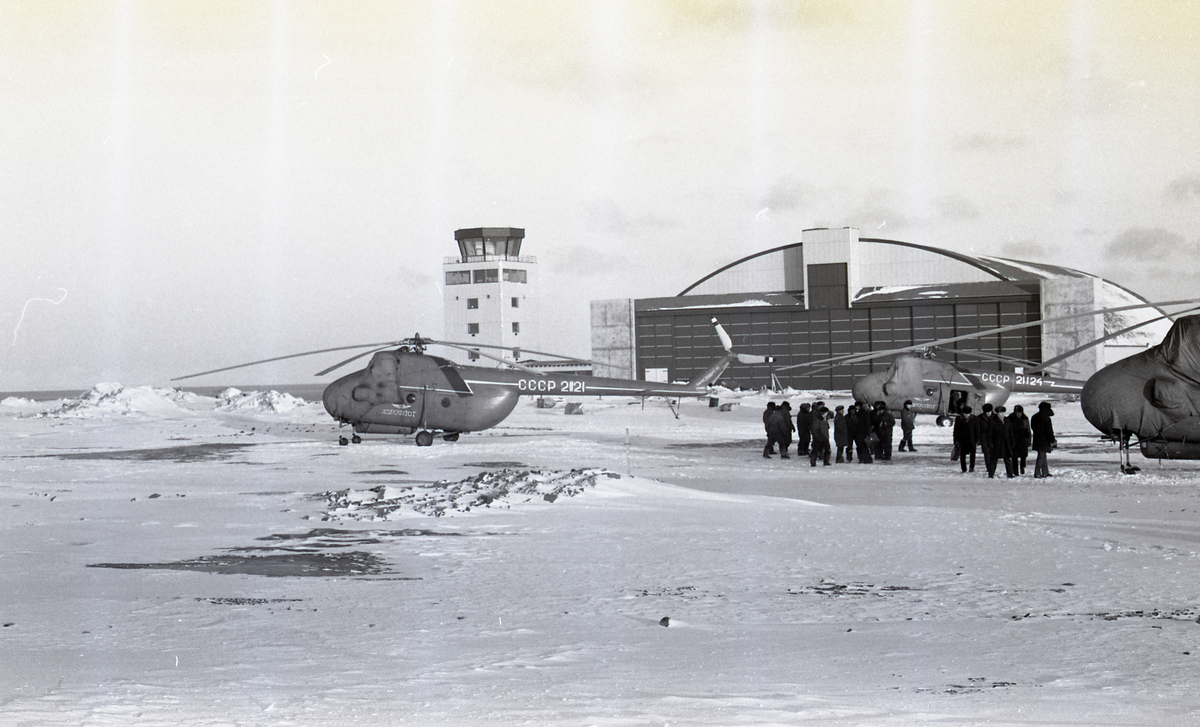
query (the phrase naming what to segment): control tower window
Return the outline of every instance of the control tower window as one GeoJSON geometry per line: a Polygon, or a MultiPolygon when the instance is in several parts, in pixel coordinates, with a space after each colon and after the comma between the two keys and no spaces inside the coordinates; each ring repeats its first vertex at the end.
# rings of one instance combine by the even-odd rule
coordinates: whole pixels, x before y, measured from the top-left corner
{"type": "Polygon", "coordinates": [[[467,333],[473,336],[478,334],[480,327],[478,323],[467,323],[467,333]]]}
{"type": "Polygon", "coordinates": [[[467,309],[479,309],[479,298],[467,298],[467,309]]]}

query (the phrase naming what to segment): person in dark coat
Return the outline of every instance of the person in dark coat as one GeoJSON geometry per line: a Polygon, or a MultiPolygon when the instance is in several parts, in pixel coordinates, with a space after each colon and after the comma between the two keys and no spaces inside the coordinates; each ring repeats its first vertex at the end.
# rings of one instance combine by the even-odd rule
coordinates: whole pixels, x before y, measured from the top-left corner
{"type": "Polygon", "coordinates": [[[968,472],[968,454],[969,456],[970,471],[974,471],[977,447],[975,437],[975,427],[972,422],[971,413],[971,407],[963,405],[954,420],[953,437],[954,444],[958,451],[962,473],[968,472]]]}
{"type": "Polygon", "coordinates": [[[793,420],[790,404],[787,400],[780,404],[780,410],[783,420],[783,426],[781,429],[781,438],[780,442],[781,452],[781,458],[790,458],[788,452],[796,429],[793,420]]]}
{"type": "Polygon", "coordinates": [[[870,413],[865,403],[857,403],[853,406],[856,412],[854,433],[853,440],[857,449],[858,463],[873,463],[872,455],[867,441],[872,429],[870,413]]]}
{"type": "Polygon", "coordinates": [[[1014,448],[1014,442],[1012,429],[1008,424],[1007,410],[1005,406],[998,406],[995,410],[996,417],[1000,422],[1003,428],[1004,440],[1004,444],[1003,461],[1005,465],[1006,478],[1012,478],[1016,476],[1016,470],[1015,461],[1013,456],[1014,448]]]}
{"type": "Polygon", "coordinates": [[[906,445],[909,452],[916,452],[912,439],[916,420],[916,413],[913,409],[913,404],[910,399],[904,403],[900,418],[900,423],[902,431],[902,438],[897,451],[905,451],[906,445]]]}
{"type": "Polygon", "coordinates": [[[984,416],[982,420],[982,438],[980,442],[985,460],[985,464],[989,478],[994,478],[999,460],[1005,456],[1006,447],[1005,440],[1004,423],[995,412],[991,404],[984,404],[982,408],[984,412],[984,416]]]}
{"type": "Polygon", "coordinates": [[[842,405],[836,405],[833,421],[834,445],[836,448],[836,463],[842,463],[846,462],[845,454],[848,454],[850,459],[853,459],[851,440],[849,436],[846,416],[844,412],[845,407],[842,405]]]}
{"type": "Polygon", "coordinates": [[[823,460],[823,464],[828,467],[831,463],[830,458],[831,452],[829,426],[832,415],[822,402],[818,402],[813,408],[811,414],[811,439],[810,460],[811,466],[815,467],[818,460],[823,460]]]}
{"type": "MultiPolygon", "coordinates": [[[[978,447],[982,452],[986,421],[986,414],[984,409],[991,406],[984,403],[980,413],[969,415],[969,421],[974,447],[978,447]]],[[[969,471],[973,472],[976,458],[974,448],[970,456],[971,464],[969,471]]],[[[963,405],[965,410],[969,410],[971,407],[963,405]]]]}
{"type": "Polygon", "coordinates": [[[1006,423],[1011,433],[1012,449],[1012,456],[1017,474],[1024,475],[1026,470],[1026,463],[1032,439],[1029,418],[1025,415],[1022,405],[1015,405],[1013,413],[1007,418],[1006,423]]]}
{"type": "Polygon", "coordinates": [[[796,416],[795,426],[797,434],[797,440],[798,456],[804,456],[809,454],[811,435],[812,413],[811,405],[807,403],[802,403],[796,416]]]}
{"type": "Polygon", "coordinates": [[[1054,414],[1050,402],[1042,402],[1039,406],[1039,411],[1030,418],[1032,447],[1037,453],[1033,477],[1038,478],[1049,477],[1048,464],[1048,453],[1057,446],[1051,418],[1054,414]]]}
{"type": "Polygon", "coordinates": [[[774,442],[770,440],[770,426],[769,421],[772,415],[777,410],[777,404],[772,401],[767,403],[766,408],[762,415],[764,430],[768,437],[768,443],[767,448],[764,452],[765,455],[775,454],[774,442]]]}
{"type": "Polygon", "coordinates": [[[884,402],[880,401],[875,404],[875,415],[873,419],[875,426],[875,431],[878,436],[877,455],[880,460],[889,461],[892,457],[893,432],[895,424],[895,419],[884,402]]]}
{"type": "Polygon", "coordinates": [[[781,445],[781,458],[789,458],[788,449],[791,437],[790,432],[792,426],[789,412],[778,406],[772,409],[766,423],[767,443],[763,451],[764,458],[770,458],[775,449],[776,444],[781,445]]]}

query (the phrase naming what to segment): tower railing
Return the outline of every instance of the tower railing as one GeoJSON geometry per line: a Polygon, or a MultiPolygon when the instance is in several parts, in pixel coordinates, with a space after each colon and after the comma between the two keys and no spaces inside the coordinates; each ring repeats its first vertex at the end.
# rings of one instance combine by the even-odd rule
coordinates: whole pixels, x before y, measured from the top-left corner
{"type": "Polygon", "coordinates": [[[536,256],[513,256],[497,254],[493,255],[471,256],[464,258],[456,256],[444,258],[444,264],[460,264],[490,262],[512,262],[536,264],[537,260],[536,256]]]}

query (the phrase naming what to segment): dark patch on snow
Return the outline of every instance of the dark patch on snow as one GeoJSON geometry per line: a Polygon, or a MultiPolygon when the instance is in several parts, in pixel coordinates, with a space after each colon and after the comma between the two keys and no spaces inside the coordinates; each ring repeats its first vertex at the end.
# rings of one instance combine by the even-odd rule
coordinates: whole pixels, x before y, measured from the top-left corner
{"type": "MultiPolygon", "coordinates": [[[[462,536],[463,534],[411,528],[388,530],[351,530],[327,528],[317,528],[306,533],[278,534],[257,538],[261,541],[316,541],[304,543],[310,547],[345,547],[349,545],[370,544],[383,542],[382,538],[401,537],[423,537],[462,536]]],[[[236,550],[247,550],[247,548],[240,548],[236,550]]]]}
{"type": "Polygon", "coordinates": [[[279,603],[287,603],[302,602],[303,599],[293,598],[277,598],[273,599],[259,598],[232,597],[216,598],[211,597],[207,598],[199,597],[195,599],[198,602],[206,602],[218,605],[263,605],[279,603]]]}
{"type": "Polygon", "coordinates": [[[823,579],[818,585],[808,586],[793,590],[789,586],[788,595],[808,595],[813,594],[831,597],[854,597],[877,596],[883,597],[898,592],[917,590],[907,586],[877,586],[865,583],[855,583],[843,584],[823,579]]]}
{"type": "Polygon", "coordinates": [[[966,685],[952,684],[934,688],[917,688],[917,693],[943,693],[952,695],[978,693],[1000,688],[1007,688],[1016,686],[1016,682],[1000,681],[990,681],[985,678],[968,678],[966,685]]]}
{"type": "Polygon", "coordinates": [[[1165,610],[1154,609],[1150,610],[1137,610],[1114,612],[1077,613],[1047,613],[1035,614],[1031,612],[1020,615],[1014,615],[1010,618],[1015,621],[1040,618],[1060,619],[1067,618],[1083,618],[1089,620],[1101,619],[1107,621],[1135,618],[1142,619],[1193,620],[1197,618],[1197,611],[1193,609],[1183,609],[1165,610]]]}
{"type": "MultiPolygon", "coordinates": [[[[394,573],[383,558],[362,550],[342,550],[380,544],[392,538],[404,537],[460,535],[421,529],[372,530],[354,530],[320,528],[301,533],[275,534],[258,538],[270,545],[236,547],[225,549],[228,554],[202,557],[166,563],[100,563],[87,566],[131,570],[140,569],[183,570],[227,574],[242,574],[278,577],[302,577],[375,576],[394,573]]],[[[416,580],[411,578],[396,578],[400,580],[416,580]]]]}
{"type": "MultiPolygon", "coordinates": [[[[687,600],[696,600],[710,597],[714,597],[712,593],[698,589],[692,586],[682,586],[678,587],[667,587],[634,589],[631,592],[634,597],[668,597],[681,598],[687,600]]],[[[715,597],[723,597],[720,593],[715,597]]]]}
{"type": "Polygon", "coordinates": [[[710,449],[712,448],[721,449],[761,449],[766,437],[763,438],[720,442],[698,442],[670,443],[665,446],[666,449],[685,450],[710,449]]]}
{"type": "Polygon", "coordinates": [[[315,552],[293,552],[270,555],[218,555],[165,563],[107,563],[89,564],[88,567],[123,569],[148,569],[196,571],[220,574],[258,575],[272,577],[328,577],[373,575],[387,573],[388,569],[384,560],[374,554],[358,551],[337,553],[315,552]]]}
{"type": "Polygon", "coordinates": [[[528,466],[522,463],[511,461],[495,461],[493,462],[481,462],[463,463],[463,467],[483,468],[487,469],[498,468],[523,468],[528,466]]]}
{"type": "Polygon", "coordinates": [[[377,470],[368,470],[351,472],[355,475],[379,476],[398,475],[406,475],[410,473],[397,469],[379,469],[377,470]]]}
{"type": "Polygon", "coordinates": [[[227,460],[244,448],[256,446],[248,443],[207,443],[203,444],[159,448],[106,451],[89,451],[39,455],[34,456],[56,458],[64,460],[98,460],[121,461],[169,461],[177,463],[185,463],[218,460],[227,460]]]}

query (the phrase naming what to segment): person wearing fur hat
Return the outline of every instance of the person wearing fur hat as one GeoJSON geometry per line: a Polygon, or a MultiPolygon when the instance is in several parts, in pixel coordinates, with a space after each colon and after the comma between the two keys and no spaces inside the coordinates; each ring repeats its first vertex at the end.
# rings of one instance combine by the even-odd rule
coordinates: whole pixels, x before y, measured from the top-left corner
{"type": "Polygon", "coordinates": [[[1039,411],[1030,418],[1030,423],[1032,439],[1032,447],[1037,453],[1033,477],[1038,478],[1049,477],[1048,462],[1048,453],[1057,446],[1051,419],[1054,413],[1049,402],[1042,402],[1039,406],[1039,411]]]}

